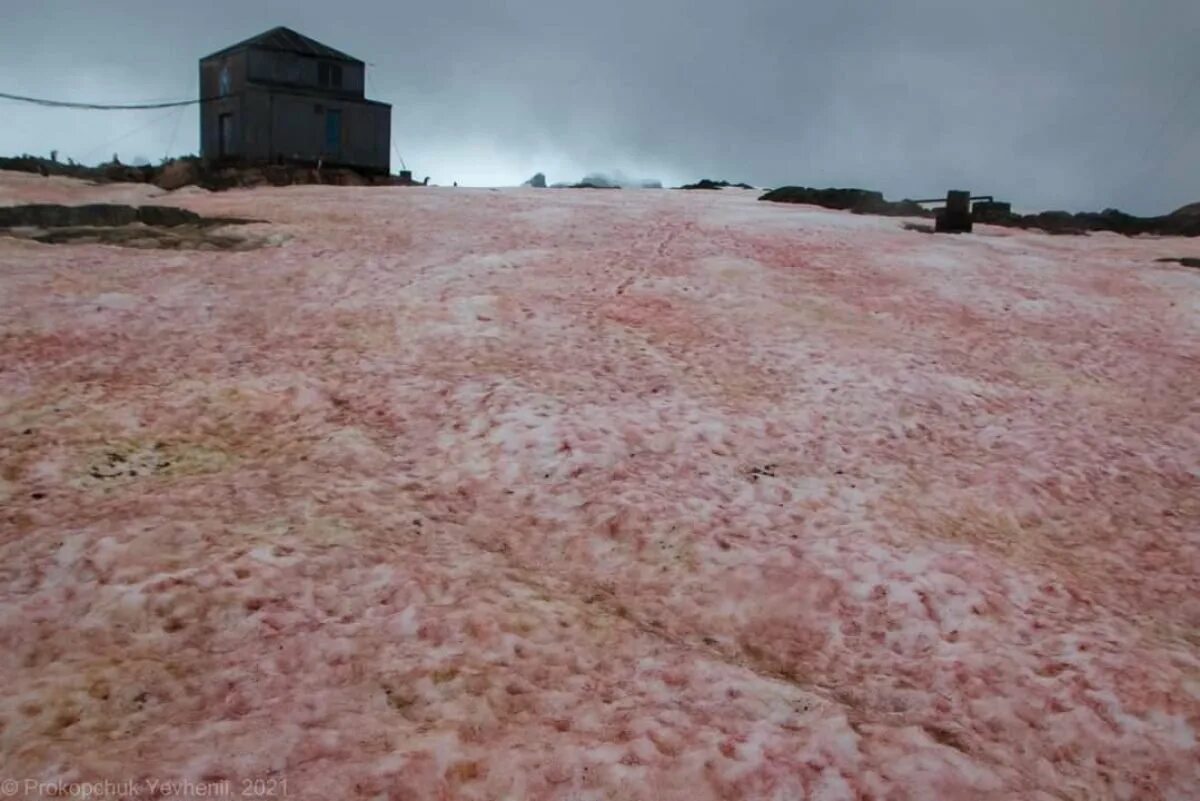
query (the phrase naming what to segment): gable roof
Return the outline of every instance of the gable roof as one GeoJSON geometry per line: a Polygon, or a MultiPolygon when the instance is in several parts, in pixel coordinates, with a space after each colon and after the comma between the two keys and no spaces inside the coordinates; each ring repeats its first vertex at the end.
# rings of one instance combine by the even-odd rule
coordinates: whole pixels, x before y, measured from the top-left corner
{"type": "Polygon", "coordinates": [[[287,27],[279,26],[211,54],[201,60],[206,60],[223,55],[233,51],[251,47],[282,52],[298,53],[298,54],[348,62],[362,63],[360,60],[299,33],[287,27]]]}

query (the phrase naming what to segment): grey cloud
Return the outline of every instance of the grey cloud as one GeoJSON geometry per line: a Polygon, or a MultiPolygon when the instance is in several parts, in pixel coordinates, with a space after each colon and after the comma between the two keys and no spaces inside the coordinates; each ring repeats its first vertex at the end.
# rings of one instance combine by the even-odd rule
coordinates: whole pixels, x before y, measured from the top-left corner
{"type": "MultiPolygon", "coordinates": [[[[514,2],[216,2],[185,4],[128,0],[101,3],[42,0],[9,17],[0,33],[0,90],[84,100],[137,100],[194,94],[198,57],[275,25],[285,24],[370,62],[368,93],[393,103],[396,144],[414,172],[441,181],[518,184],[539,169],[552,181],[572,181],[594,170],[658,177],[668,184],[708,177],[762,184],[855,185],[879,189],[893,197],[937,194],[954,185],[1001,195],[1024,207],[1100,208],[1113,205],[1144,213],[1165,211],[1200,198],[1200,57],[1193,44],[1200,29],[1200,5],[1188,0],[1064,0],[971,4],[946,0],[807,2],[683,0],[613,0],[604,3],[514,2]]],[[[195,110],[163,115],[47,111],[1,103],[0,152],[57,150],[72,157],[195,151],[195,110]],[[142,125],[146,127],[100,153],[94,150],[142,125]]]]}

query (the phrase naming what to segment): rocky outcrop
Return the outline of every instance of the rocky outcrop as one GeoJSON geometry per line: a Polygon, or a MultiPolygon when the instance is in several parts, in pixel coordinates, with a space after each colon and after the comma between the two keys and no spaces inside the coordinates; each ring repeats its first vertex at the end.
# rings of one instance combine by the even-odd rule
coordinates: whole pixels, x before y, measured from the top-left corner
{"type": "MultiPolygon", "coordinates": [[[[1200,236],[1200,203],[1186,206],[1169,215],[1156,217],[1137,217],[1112,208],[1097,212],[1074,213],[1056,210],[1024,215],[1011,213],[1011,204],[993,201],[976,203],[972,213],[973,221],[1003,226],[1041,230],[1053,234],[1077,235],[1098,231],[1109,231],[1129,236],[1150,235],[1193,237],[1200,236]]],[[[910,200],[887,201],[881,192],[852,188],[815,189],[805,187],[787,186],[767,192],[759,200],[776,202],[806,204],[863,214],[922,217],[934,216],[935,212],[910,200]]]]}
{"type": "Polygon", "coordinates": [[[94,204],[78,206],[46,204],[0,207],[0,233],[7,236],[49,244],[101,244],[144,249],[149,248],[179,250],[246,250],[264,246],[268,240],[261,236],[237,234],[219,227],[256,221],[237,218],[205,217],[185,209],[153,205],[136,207],[116,204],[94,204]]]}
{"type": "Polygon", "coordinates": [[[0,208],[0,228],[30,227],[43,228],[90,226],[120,226],[129,225],[138,221],[138,211],[136,207],[111,204],[94,204],[79,206],[67,206],[51,204],[31,204],[0,208]]]}
{"type": "Polygon", "coordinates": [[[1128,236],[1149,235],[1192,237],[1200,236],[1200,215],[1174,214],[1156,217],[1140,217],[1127,214],[1116,209],[1107,209],[1101,212],[1088,212],[1072,214],[1065,211],[1051,211],[1028,215],[1011,215],[1005,219],[989,221],[1000,225],[1030,229],[1039,229],[1052,234],[1082,234],[1101,231],[1114,232],[1128,236]]]}
{"type": "Polygon", "coordinates": [[[101,183],[127,182],[153,184],[169,191],[192,185],[212,190],[305,184],[321,184],[347,186],[392,185],[415,185],[411,181],[406,184],[391,176],[367,174],[354,169],[338,167],[317,169],[303,164],[288,164],[225,166],[207,164],[194,157],[175,159],[159,165],[127,166],[116,161],[95,167],[89,167],[30,156],[0,159],[0,169],[36,173],[45,176],[65,176],[101,183]]]}
{"type": "Polygon", "coordinates": [[[1002,222],[1012,216],[1011,204],[1006,202],[990,201],[979,201],[972,204],[972,215],[975,222],[985,223],[1002,222]]]}
{"type": "Polygon", "coordinates": [[[156,168],[148,166],[133,167],[114,162],[94,167],[87,167],[73,162],[61,163],[56,160],[27,155],[13,157],[0,157],[0,170],[6,170],[39,174],[45,176],[71,177],[107,183],[116,181],[145,183],[152,180],[156,168]]]}
{"type": "MultiPolygon", "coordinates": [[[[180,208],[164,206],[142,206],[136,208],[137,216],[137,221],[145,225],[163,227],[174,227],[187,224],[199,225],[205,221],[199,214],[180,208]]],[[[220,224],[227,224],[229,220],[223,220],[220,224]]]]}
{"type": "Polygon", "coordinates": [[[662,182],[654,179],[631,179],[619,172],[612,175],[600,173],[591,173],[585,176],[578,182],[570,184],[554,184],[552,188],[610,189],[632,188],[637,189],[662,189],[662,182]]]}
{"type": "Polygon", "coordinates": [[[826,208],[851,211],[860,214],[872,214],[888,216],[931,216],[931,211],[909,200],[895,202],[887,201],[881,192],[854,188],[831,188],[821,189],[793,186],[786,186],[769,191],[758,199],[765,201],[814,205],[826,208]]]}
{"type": "Polygon", "coordinates": [[[198,184],[200,178],[198,166],[195,162],[188,160],[178,160],[163,166],[154,180],[155,185],[165,190],[172,191],[190,185],[198,184]]]}
{"type": "Polygon", "coordinates": [[[254,221],[238,218],[207,218],[185,209],[173,207],[150,205],[137,207],[117,204],[93,204],[74,206],[51,204],[28,204],[14,206],[0,207],[0,228],[17,228],[24,227],[44,229],[73,227],[121,227],[139,223],[152,227],[172,227],[191,225],[203,227],[248,223],[254,221]]]}
{"type": "Polygon", "coordinates": [[[1182,257],[1177,257],[1175,258],[1162,258],[1155,260],[1161,263],[1177,263],[1185,267],[1200,268],[1200,258],[1182,257]]]}
{"type": "Polygon", "coordinates": [[[745,189],[754,189],[754,187],[745,183],[733,183],[723,180],[716,181],[709,179],[702,179],[695,183],[681,186],[678,188],[686,190],[718,190],[726,187],[745,189]]]}
{"type": "Polygon", "coordinates": [[[606,175],[599,173],[590,173],[571,187],[574,188],[594,188],[607,189],[620,188],[621,184],[616,180],[606,175]]]}

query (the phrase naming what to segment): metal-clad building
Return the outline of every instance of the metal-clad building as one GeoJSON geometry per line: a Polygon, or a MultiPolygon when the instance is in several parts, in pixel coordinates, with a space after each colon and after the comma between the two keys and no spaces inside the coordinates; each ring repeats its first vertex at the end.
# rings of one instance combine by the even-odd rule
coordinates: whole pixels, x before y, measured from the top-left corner
{"type": "Polygon", "coordinates": [[[284,27],[278,27],[200,59],[201,155],[205,160],[250,163],[300,162],[352,167],[372,172],[389,173],[391,105],[364,98],[365,65],[362,61],[284,27]]]}

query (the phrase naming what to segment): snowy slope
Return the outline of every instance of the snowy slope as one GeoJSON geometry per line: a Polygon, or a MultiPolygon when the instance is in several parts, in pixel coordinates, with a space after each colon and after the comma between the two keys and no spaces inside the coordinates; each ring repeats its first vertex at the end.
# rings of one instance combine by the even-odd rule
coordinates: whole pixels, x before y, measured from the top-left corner
{"type": "MultiPolygon", "coordinates": [[[[203,212],[269,219],[283,246],[242,253],[184,253],[0,241],[0,776],[49,780],[199,780],[286,779],[288,798],[609,799],[1195,799],[1200,774],[1200,272],[1153,259],[1200,254],[1189,240],[1057,237],[981,226],[973,237],[941,238],[901,230],[902,221],[758,203],[751,192],[290,188],[156,197],[203,212]]],[[[0,199],[50,199],[45,189],[0,173],[0,199]]],[[[104,189],[59,182],[53,198],[97,202],[104,189]]]]}

